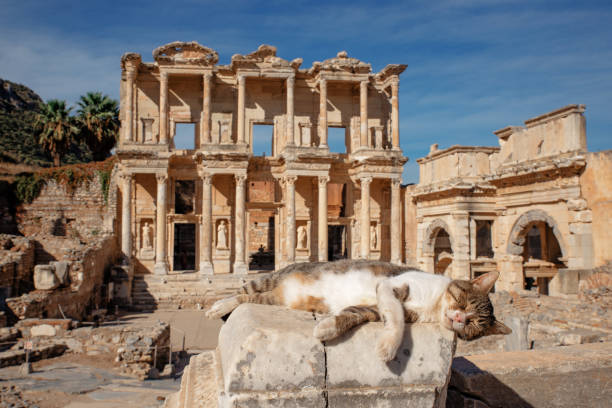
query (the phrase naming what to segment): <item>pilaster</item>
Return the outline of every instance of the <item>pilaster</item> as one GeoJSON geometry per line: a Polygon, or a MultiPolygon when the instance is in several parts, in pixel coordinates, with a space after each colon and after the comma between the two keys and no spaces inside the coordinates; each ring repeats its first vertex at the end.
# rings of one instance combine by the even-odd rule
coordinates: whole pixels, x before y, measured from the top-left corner
{"type": "Polygon", "coordinates": [[[400,264],[402,260],[401,257],[401,246],[402,242],[401,235],[401,227],[402,223],[401,210],[400,187],[401,181],[398,177],[397,179],[391,179],[391,223],[390,227],[391,239],[391,263],[400,264]]]}
{"type": "Polygon", "coordinates": [[[246,174],[237,174],[235,177],[236,188],[235,195],[235,256],[233,270],[234,274],[247,274],[247,266],[245,262],[245,190],[246,174]]]}

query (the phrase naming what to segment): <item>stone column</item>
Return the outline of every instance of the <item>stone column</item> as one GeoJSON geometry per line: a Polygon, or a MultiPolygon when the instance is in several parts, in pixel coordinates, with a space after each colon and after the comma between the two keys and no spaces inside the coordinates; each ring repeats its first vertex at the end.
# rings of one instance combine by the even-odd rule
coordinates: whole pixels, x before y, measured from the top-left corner
{"type": "Polygon", "coordinates": [[[203,94],[201,122],[201,128],[200,147],[207,143],[211,143],[210,123],[210,119],[211,111],[210,113],[211,95],[211,83],[212,73],[207,72],[207,73],[203,75],[203,94]]]}
{"type": "Polygon", "coordinates": [[[286,130],[287,134],[287,145],[295,145],[294,130],[294,96],[295,76],[291,75],[293,76],[288,77],[286,82],[287,90],[287,100],[286,104],[287,114],[286,130]]]}
{"type": "Polygon", "coordinates": [[[365,148],[369,147],[368,128],[368,81],[361,81],[360,84],[360,145],[365,148]]]}
{"type": "Polygon", "coordinates": [[[132,174],[128,173],[121,174],[122,184],[122,212],[121,235],[121,248],[126,264],[130,264],[132,256],[132,238],[131,234],[132,226],[131,206],[132,190],[132,174]]]}
{"type": "Polygon", "coordinates": [[[319,131],[319,136],[320,140],[319,147],[327,148],[328,129],[327,118],[327,82],[324,78],[319,80],[320,94],[320,98],[319,131]]]}
{"type": "Polygon", "coordinates": [[[391,86],[392,90],[392,95],[391,99],[392,107],[392,146],[393,150],[399,150],[399,103],[398,99],[399,87],[399,80],[397,80],[392,82],[391,86]]]}
{"type": "Polygon", "coordinates": [[[470,234],[470,257],[471,261],[476,259],[477,251],[477,227],[476,222],[474,218],[470,218],[469,230],[470,234]]]}
{"type": "Polygon", "coordinates": [[[163,71],[160,75],[160,87],[159,110],[159,144],[168,144],[168,105],[167,101],[168,93],[168,73],[163,71]]]}
{"type": "Polygon", "coordinates": [[[452,271],[451,277],[454,279],[470,279],[471,275],[470,254],[469,231],[469,224],[470,216],[468,211],[455,211],[451,213],[452,217],[452,225],[450,225],[451,231],[447,231],[451,237],[452,247],[453,252],[452,271]]]}
{"type": "Polygon", "coordinates": [[[361,237],[361,249],[360,257],[363,259],[369,259],[370,251],[370,184],[372,181],[372,177],[361,177],[361,210],[360,225],[361,229],[360,233],[361,237]]]}
{"type": "Polygon", "coordinates": [[[162,275],[167,274],[168,268],[166,257],[167,240],[166,235],[167,219],[166,215],[167,207],[167,174],[156,174],[157,186],[156,211],[156,251],[154,273],[162,275]]]}
{"type": "Polygon", "coordinates": [[[247,274],[247,269],[245,261],[245,189],[246,175],[243,174],[235,175],[236,186],[235,197],[235,255],[233,271],[237,274],[247,274]]]}
{"type": "Polygon", "coordinates": [[[238,75],[238,96],[237,129],[237,144],[245,144],[245,88],[246,78],[242,75],[238,75]]]}
{"type": "Polygon", "coordinates": [[[212,228],[211,224],[212,220],[212,176],[208,174],[204,174],[202,177],[203,188],[202,193],[202,221],[200,229],[200,263],[199,270],[200,274],[213,274],[212,257],[212,228]]]}
{"type": "Polygon", "coordinates": [[[134,105],[134,81],[136,77],[136,72],[131,70],[126,71],[127,82],[125,112],[124,124],[126,125],[125,136],[125,142],[133,142],[134,117],[133,113],[134,105]]]}
{"type": "Polygon", "coordinates": [[[402,260],[401,255],[401,246],[402,242],[401,235],[401,211],[400,188],[401,179],[391,179],[391,220],[390,224],[391,242],[391,262],[393,263],[400,264],[402,260]]]}
{"type": "Polygon", "coordinates": [[[318,261],[324,262],[328,260],[328,208],[327,185],[329,181],[329,176],[319,176],[318,179],[318,261]]]}
{"type": "Polygon", "coordinates": [[[292,264],[295,260],[296,246],[296,225],[295,202],[295,183],[297,179],[297,176],[285,176],[286,195],[286,217],[287,215],[286,225],[287,237],[286,235],[287,251],[287,262],[292,264]]]}

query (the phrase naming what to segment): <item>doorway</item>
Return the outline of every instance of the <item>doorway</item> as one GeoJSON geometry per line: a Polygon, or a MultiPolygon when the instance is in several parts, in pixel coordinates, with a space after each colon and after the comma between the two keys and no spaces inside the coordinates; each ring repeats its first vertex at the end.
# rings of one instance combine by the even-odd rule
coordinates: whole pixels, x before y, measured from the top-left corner
{"type": "Polygon", "coordinates": [[[333,261],[347,258],[346,235],[346,229],[344,225],[328,225],[328,260],[333,261]]]}
{"type": "Polygon", "coordinates": [[[195,270],[196,247],[195,232],[196,228],[194,223],[178,223],[174,225],[174,246],[173,269],[175,271],[191,271],[195,270]]]}

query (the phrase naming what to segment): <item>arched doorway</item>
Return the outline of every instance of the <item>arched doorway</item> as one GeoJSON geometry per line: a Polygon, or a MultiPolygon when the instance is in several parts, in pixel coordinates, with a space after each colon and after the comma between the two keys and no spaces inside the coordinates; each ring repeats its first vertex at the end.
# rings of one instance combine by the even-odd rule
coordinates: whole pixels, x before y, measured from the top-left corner
{"type": "Polygon", "coordinates": [[[432,256],[433,266],[433,272],[436,274],[441,274],[446,275],[450,272],[453,259],[453,248],[452,239],[449,233],[450,229],[446,223],[439,219],[435,219],[426,230],[424,251],[427,256],[432,256]]]}
{"type": "Polygon", "coordinates": [[[542,294],[548,294],[548,286],[550,281],[556,274],[558,269],[565,267],[564,260],[563,240],[555,220],[544,212],[540,210],[532,210],[522,215],[517,221],[512,229],[508,246],[508,252],[523,257],[523,287],[528,290],[535,289],[542,294]]]}

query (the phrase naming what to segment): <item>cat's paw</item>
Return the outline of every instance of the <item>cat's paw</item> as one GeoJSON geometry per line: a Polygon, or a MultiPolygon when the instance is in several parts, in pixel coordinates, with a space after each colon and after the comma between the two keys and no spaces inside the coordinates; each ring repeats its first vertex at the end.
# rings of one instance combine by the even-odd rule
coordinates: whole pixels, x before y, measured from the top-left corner
{"type": "Polygon", "coordinates": [[[218,319],[232,312],[239,304],[238,300],[234,297],[227,298],[216,301],[206,313],[206,317],[210,319],[218,319]]]}
{"type": "Polygon", "coordinates": [[[336,319],[335,316],[331,316],[324,319],[317,324],[314,329],[313,334],[316,338],[322,341],[330,340],[337,337],[336,319]]]}
{"type": "Polygon", "coordinates": [[[385,333],[380,339],[377,344],[376,348],[376,352],[378,356],[382,361],[386,362],[390,361],[394,359],[401,344],[402,338],[401,334],[400,336],[393,333],[385,333]]]}

